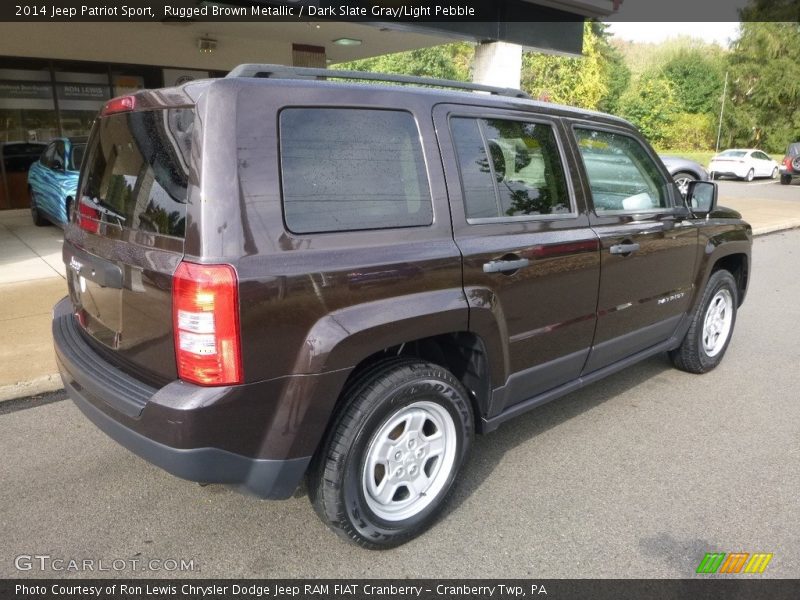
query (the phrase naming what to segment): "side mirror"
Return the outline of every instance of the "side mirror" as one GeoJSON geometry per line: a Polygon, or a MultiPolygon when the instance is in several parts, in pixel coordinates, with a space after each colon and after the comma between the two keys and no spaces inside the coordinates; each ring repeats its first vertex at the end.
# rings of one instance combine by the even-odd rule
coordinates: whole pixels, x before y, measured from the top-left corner
{"type": "Polygon", "coordinates": [[[705,181],[690,181],[688,185],[686,193],[686,205],[695,216],[704,216],[712,212],[717,207],[718,188],[716,183],[705,181]]]}

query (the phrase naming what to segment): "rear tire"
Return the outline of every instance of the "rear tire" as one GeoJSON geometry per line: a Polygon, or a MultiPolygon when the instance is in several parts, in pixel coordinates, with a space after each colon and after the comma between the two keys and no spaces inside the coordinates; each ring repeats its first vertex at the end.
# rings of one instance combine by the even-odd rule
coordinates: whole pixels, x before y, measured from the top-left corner
{"type": "Polygon", "coordinates": [[[738,303],[738,288],[734,278],[728,270],[718,270],[713,273],[706,286],[703,296],[684,339],[677,349],[670,351],[669,355],[674,366],[683,371],[699,374],[712,370],[720,363],[728,347],[734,328],[738,303]]]}
{"type": "Polygon", "coordinates": [[[440,515],[472,442],[474,426],[472,409],[467,392],[459,381],[447,370],[434,364],[412,360],[397,359],[373,366],[345,392],[345,404],[313,462],[308,475],[308,490],[313,507],[322,520],[341,537],[368,549],[385,549],[400,545],[423,533],[440,515]]]}
{"type": "Polygon", "coordinates": [[[775,167],[772,172],[771,177],[773,180],[778,178],[779,174],[779,168],[777,167],[775,167]]]}
{"type": "Polygon", "coordinates": [[[750,169],[747,174],[745,178],[745,181],[749,182],[753,181],[754,177],[754,169],[750,169]]]}
{"type": "Polygon", "coordinates": [[[780,183],[783,185],[788,185],[791,183],[792,177],[790,174],[782,174],[780,178],[780,183]]]}
{"type": "Polygon", "coordinates": [[[693,174],[685,171],[681,171],[673,174],[673,179],[677,186],[682,196],[685,198],[688,190],[688,186],[689,182],[695,180],[696,178],[693,174]]]}

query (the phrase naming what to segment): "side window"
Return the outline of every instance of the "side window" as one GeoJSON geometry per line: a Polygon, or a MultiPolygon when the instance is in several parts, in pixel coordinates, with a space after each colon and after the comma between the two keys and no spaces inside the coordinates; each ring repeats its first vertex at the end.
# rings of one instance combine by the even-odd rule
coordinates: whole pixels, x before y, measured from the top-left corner
{"type": "Polygon", "coordinates": [[[467,219],[504,218],[537,215],[566,214],[570,212],[569,194],[554,132],[550,125],[512,120],[454,117],[449,121],[459,164],[467,219]]]}
{"type": "Polygon", "coordinates": [[[66,167],[65,156],[66,153],[65,148],[65,143],[60,140],[55,142],[54,148],[55,148],[53,167],[56,168],[63,169],[66,167]]]}
{"type": "Polygon", "coordinates": [[[280,112],[280,145],[283,200],[286,223],[289,230],[296,233],[306,233],[424,226],[432,224],[433,214],[427,174],[418,130],[413,116],[408,112],[392,110],[321,108],[288,108],[280,112]]]}
{"type": "Polygon", "coordinates": [[[54,160],[55,152],[55,143],[50,143],[40,159],[43,165],[49,168],[52,168],[54,160]]]}
{"type": "Polygon", "coordinates": [[[594,207],[597,212],[616,211],[636,212],[663,209],[669,206],[668,186],[672,183],[665,180],[640,143],[635,139],[626,135],[577,127],[575,131],[586,172],[588,176],[594,207]]]}

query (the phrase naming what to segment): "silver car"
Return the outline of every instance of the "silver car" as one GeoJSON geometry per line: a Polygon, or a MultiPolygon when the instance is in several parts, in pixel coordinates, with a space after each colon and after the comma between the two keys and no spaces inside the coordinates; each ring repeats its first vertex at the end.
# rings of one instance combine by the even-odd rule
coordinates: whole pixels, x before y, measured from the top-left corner
{"type": "Polygon", "coordinates": [[[702,165],[694,161],[674,156],[662,156],[660,157],[679,189],[682,195],[685,197],[689,181],[698,180],[709,180],[709,173],[702,165]]]}

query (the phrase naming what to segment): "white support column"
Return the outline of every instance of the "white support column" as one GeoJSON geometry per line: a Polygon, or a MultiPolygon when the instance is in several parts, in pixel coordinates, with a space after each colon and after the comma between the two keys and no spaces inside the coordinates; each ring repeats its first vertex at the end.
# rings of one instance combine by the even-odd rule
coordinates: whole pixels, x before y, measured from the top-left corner
{"type": "Polygon", "coordinates": [[[483,42],[476,47],[473,66],[473,82],[501,87],[520,88],[522,60],[522,47],[518,45],[504,42],[483,42]]]}

